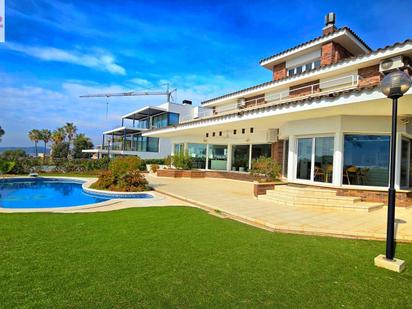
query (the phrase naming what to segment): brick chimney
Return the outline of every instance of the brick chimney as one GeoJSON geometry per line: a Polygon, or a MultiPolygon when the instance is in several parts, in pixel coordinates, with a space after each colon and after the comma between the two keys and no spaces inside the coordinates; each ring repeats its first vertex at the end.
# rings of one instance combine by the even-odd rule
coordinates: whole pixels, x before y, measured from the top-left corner
{"type": "Polygon", "coordinates": [[[327,35],[335,31],[336,29],[335,25],[336,17],[335,13],[331,12],[325,16],[325,25],[323,29],[322,28],[323,34],[323,35],[327,35]]]}

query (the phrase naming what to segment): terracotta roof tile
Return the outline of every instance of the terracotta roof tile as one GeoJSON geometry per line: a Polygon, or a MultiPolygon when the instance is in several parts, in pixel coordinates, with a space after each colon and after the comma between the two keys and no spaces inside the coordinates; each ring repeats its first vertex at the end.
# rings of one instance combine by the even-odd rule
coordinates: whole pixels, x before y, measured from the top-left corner
{"type": "Polygon", "coordinates": [[[362,55],[349,57],[332,64],[322,66],[312,70],[301,73],[301,74],[283,78],[278,80],[273,80],[266,82],[253,86],[234,92],[230,93],[217,97],[207,100],[201,102],[201,104],[204,104],[221,99],[223,99],[234,95],[243,93],[252,90],[258,89],[266,86],[275,84],[279,82],[294,78],[298,76],[304,76],[312,73],[318,71],[322,70],[326,68],[329,68],[349,62],[355,59],[361,59],[380,52],[383,51],[407,44],[408,43],[412,43],[412,39],[408,39],[402,42],[397,42],[391,45],[386,45],[388,46],[383,47],[362,55]]]}

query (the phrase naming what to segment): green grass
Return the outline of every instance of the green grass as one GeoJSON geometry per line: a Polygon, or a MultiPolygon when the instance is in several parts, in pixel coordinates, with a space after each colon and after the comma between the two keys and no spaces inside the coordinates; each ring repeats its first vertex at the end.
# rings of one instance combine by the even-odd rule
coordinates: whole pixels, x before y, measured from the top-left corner
{"type": "MultiPolygon", "coordinates": [[[[412,305],[412,272],[408,268],[402,275],[374,267],[373,258],[384,251],[384,242],[349,240],[286,234],[272,233],[229,220],[220,219],[196,209],[182,207],[133,209],[104,213],[80,214],[0,214],[0,308],[28,307],[47,308],[90,308],[94,307],[111,308],[166,308],[211,307],[216,308],[239,307],[287,307],[291,308],[308,307],[405,308],[412,305]]],[[[398,244],[397,255],[412,264],[412,244],[398,244]]]]}

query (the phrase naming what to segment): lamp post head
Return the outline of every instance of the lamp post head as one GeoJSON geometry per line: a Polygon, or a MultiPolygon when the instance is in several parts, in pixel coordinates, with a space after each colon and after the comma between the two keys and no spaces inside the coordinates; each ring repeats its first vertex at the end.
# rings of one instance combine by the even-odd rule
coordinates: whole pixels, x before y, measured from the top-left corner
{"type": "Polygon", "coordinates": [[[398,98],[404,95],[408,91],[411,86],[412,82],[411,77],[403,71],[397,70],[386,75],[383,79],[380,84],[381,91],[389,98],[393,99],[398,98]]]}

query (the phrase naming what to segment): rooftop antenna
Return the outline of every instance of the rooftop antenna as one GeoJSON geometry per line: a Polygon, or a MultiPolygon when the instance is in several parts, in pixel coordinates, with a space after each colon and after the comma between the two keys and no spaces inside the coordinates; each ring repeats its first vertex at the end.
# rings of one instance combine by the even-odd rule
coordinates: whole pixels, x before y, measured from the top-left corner
{"type": "Polygon", "coordinates": [[[106,120],[108,119],[109,103],[109,99],[110,97],[131,96],[139,96],[160,95],[165,95],[167,100],[167,103],[172,103],[174,99],[173,94],[177,92],[177,88],[170,90],[169,83],[166,84],[162,84],[162,85],[166,85],[166,91],[134,91],[115,93],[111,93],[91,94],[81,95],[80,98],[103,97],[107,98],[106,99],[106,120]]]}

